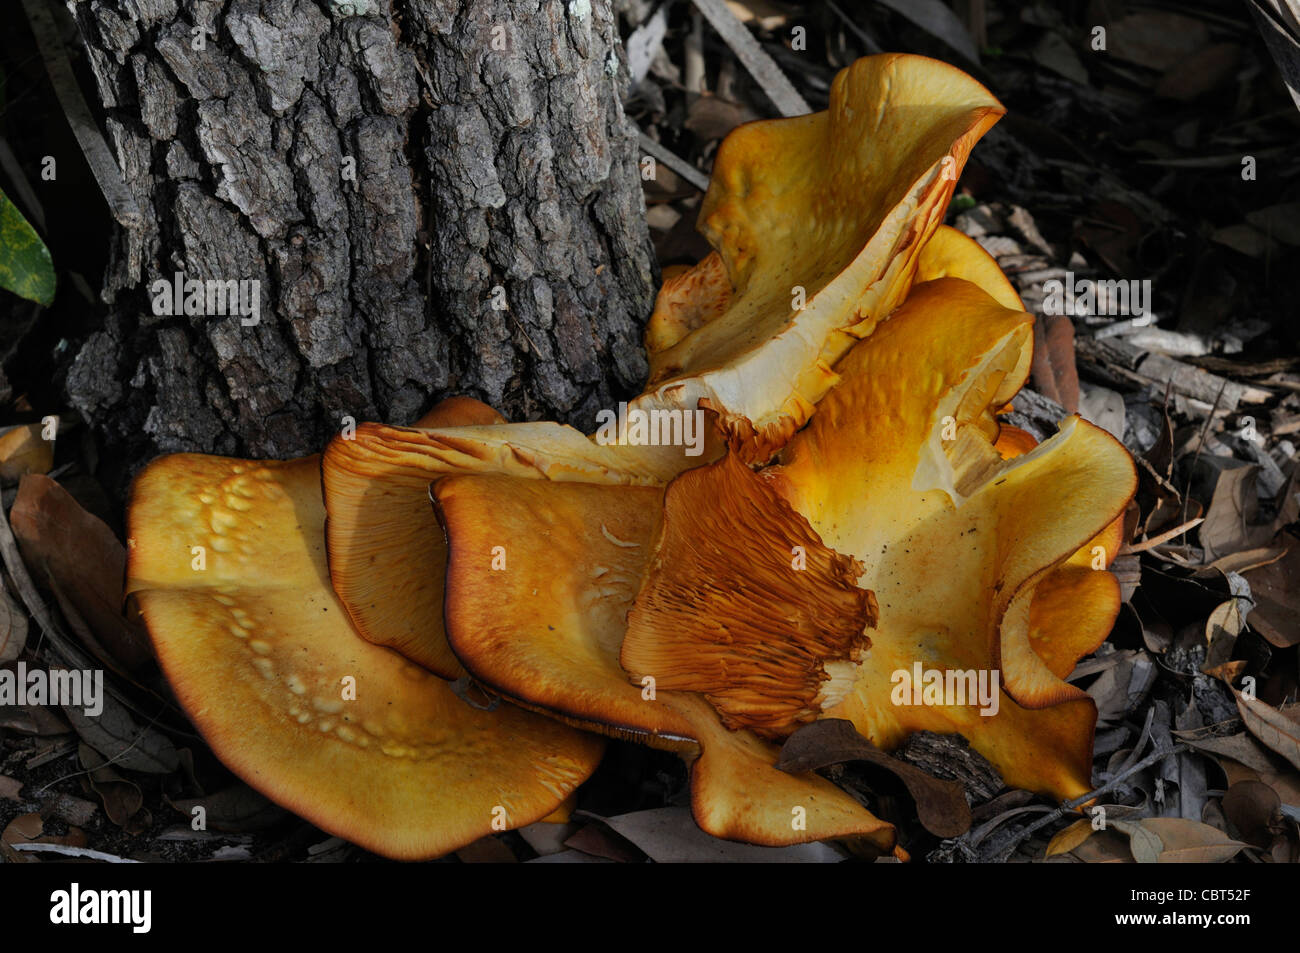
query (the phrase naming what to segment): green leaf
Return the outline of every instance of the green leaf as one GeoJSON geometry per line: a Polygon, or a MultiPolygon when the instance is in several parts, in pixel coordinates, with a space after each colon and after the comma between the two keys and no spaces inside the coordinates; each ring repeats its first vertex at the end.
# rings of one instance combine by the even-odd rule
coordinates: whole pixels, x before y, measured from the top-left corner
{"type": "Polygon", "coordinates": [[[4,193],[0,189],[0,286],[20,296],[47,306],[51,304],[55,295],[56,281],[50,252],[31,226],[4,193]]]}

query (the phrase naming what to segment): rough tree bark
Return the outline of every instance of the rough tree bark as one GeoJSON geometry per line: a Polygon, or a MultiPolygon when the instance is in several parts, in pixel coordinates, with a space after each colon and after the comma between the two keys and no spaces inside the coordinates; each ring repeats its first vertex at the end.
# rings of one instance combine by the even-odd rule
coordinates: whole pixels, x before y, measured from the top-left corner
{"type": "Polygon", "coordinates": [[[514,420],[547,416],[581,425],[642,382],[646,369],[639,333],[654,296],[653,255],[645,228],[633,129],[618,96],[627,81],[608,0],[205,0],[78,0],[73,11],[95,75],[111,145],[145,219],[142,228],[117,230],[104,284],[107,324],[83,343],[66,379],[70,398],[107,441],[138,463],[154,449],[286,457],[317,451],[346,416],[408,424],[438,397],[457,392],[483,398],[514,420]],[[180,271],[186,278],[261,281],[261,323],[244,327],[239,315],[154,315],[149,285],[180,271]]]}

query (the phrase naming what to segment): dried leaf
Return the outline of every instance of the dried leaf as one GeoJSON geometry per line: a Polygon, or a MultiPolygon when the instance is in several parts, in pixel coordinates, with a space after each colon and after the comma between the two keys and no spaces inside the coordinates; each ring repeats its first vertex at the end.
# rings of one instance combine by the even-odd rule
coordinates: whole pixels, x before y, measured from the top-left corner
{"type": "Polygon", "coordinates": [[[1165,72],[1155,90],[1158,97],[1190,102],[1214,90],[1232,75],[1240,58],[1241,48],[1238,44],[1225,42],[1208,45],[1176,63],[1165,72]]]}
{"type": "Polygon", "coordinates": [[[1086,863],[1134,863],[1128,839],[1117,832],[1110,830],[1096,832],[1068,854],[1086,863]]]}
{"type": "Polygon", "coordinates": [[[1049,858],[1056,855],[1071,852],[1089,838],[1094,832],[1091,820],[1084,818],[1076,821],[1054,835],[1046,849],[1045,856],[1049,858]]]}
{"type": "Polygon", "coordinates": [[[1275,835],[1282,832],[1280,805],[1281,801],[1277,792],[1265,782],[1248,780],[1234,783],[1222,799],[1222,810],[1228,819],[1246,841],[1258,847],[1265,848],[1271,844],[1275,835]]]}
{"type": "Polygon", "coordinates": [[[7,589],[0,585],[0,664],[17,659],[25,647],[28,633],[28,619],[25,611],[10,594],[7,589]]]}
{"type": "Polygon", "coordinates": [[[778,848],[761,847],[715,838],[703,832],[693,820],[690,809],[685,807],[669,807],[632,813],[603,819],[613,830],[630,841],[657,863],[723,862],[791,863],[810,862],[839,863],[844,857],[824,843],[810,843],[778,848]]]}
{"type": "Polygon", "coordinates": [[[619,863],[640,863],[645,861],[646,855],[627,839],[607,828],[601,823],[591,823],[574,832],[564,840],[564,846],[577,851],[585,855],[619,863]]]}
{"type": "MultiPolygon", "coordinates": [[[[1291,549],[1278,561],[1244,572],[1256,604],[1251,613],[1251,627],[1276,648],[1288,648],[1300,643],[1300,545],[1292,545],[1291,549]]],[[[1291,537],[1284,535],[1281,539],[1290,541],[1291,537]]]]}
{"type": "Polygon", "coordinates": [[[122,591],[126,560],[125,549],[105,523],[87,512],[55,481],[40,475],[24,476],[9,517],[25,561],[35,577],[52,587],[61,604],[72,608],[65,614],[83,619],[103,647],[96,654],[107,652],[106,664],[114,661],[130,671],[152,658],[144,628],[126,619],[121,613],[122,591]]]}
{"type": "Polygon", "coordinates": [[[1259,470],[1257,466],[1231,461],[1220,472],[1204,521],[1198,528],[1200,540],[1206,552],[1207,562],[1240,551],[1261,547],[1268,543],[1276,531],[1271,523],[1258,522],[1259,499],[1255,484],[1259,470]]]}
{"type": "Polygon", "coordinates": [[[1292,715],[1279,710],[1258,699],[1248,699],[1240,691],[1232,689],[1237,701],[1238,710],[1247,729],[1267,747],[1281,755],[1293,765],[1300,769],[1300,722],[1292,715]]]}
{"type": "Polygon", "coordinates": [[[1229,838],[1219,830],[1198,821],[1182,818],[1147,818],[1138,823],[1148,831],[1156,835],[1164,846],[1158,857],[1158,863],[1221,863],[1229,860],[1247,845],[1229,838]]]}
{"type": "Polygon", "coordinates": [[[489,835],[481,838],[455,852],[455,856],[463,863],[481,864],[486,863],[517,863],[518,859],[510,848],[504,841],[493,835],[489,835]]]}
{"type": "Polygon", "coordinates": [[[138,725],[124,706],[111,695],[103,693],[103,710],[98,717],[88,717],[80,707],[64,706],[63,710],[77,733],[84,741],[116,765],[124,769],[165,775],[177,769],[180,763],[177,749],[166,736],[151,727],[138,725]]]}
{"type": "Polygon", "coordinates": [[[1130,850],[1135,860],[1139,863],[1159,863],[1164,849],[1164,845],[1159,837],[1150,830],[1143,826],[1144,821],[1132,822],[1118,820],[1111,822],[1110,826],[1127,835],[1130,842],[1130,850]]]}
{"type": "Polygon", "coordinates": [[[38,423],[12,427],[0,432],[0,481],[7,485],[12,485],[25,475],[32,473],[47,473],[53,464],[53,442],[42,439],[42,425],[38,423]]]}
{"type": "Polygon", "coordinates": [[[965,833],[971,825],[971,812],[961,786],[955,782],[942,780],[883,752],[855,730],[851,722],[841,719],[822,719],[797,729],[783,745],[776,768],[791,773],[819,770],[834,764],[858,761],[865,762],[887,770],[901,781],[916,802],[918,818],[924,827],[936,836],[950,838],[965,833]]]}
{"type": "Polygon", "coordinates": [[[130,834],[140,834],[149,827],[151,820],[150,814],[143,806],[143,797],[139,787],[116,772],[100,753],[83,743],[78,749],[79,760],[87,772],[87,782],[92,790],[100,796],[106,814],[113,823],[130,834]]]}
{"type": "Polygon", "coordinates": [[[54,709],[40,705],[0,706],[0,728],[6,728],[29,735],[48,736],[68,733],[72,729],[57,713],[54,709]]]}
{"type": "Polygon", "coordinates": [[[1110,54],[1116,58],[1146,68],[1167,70],[1209,43],[1209,32],[1205,23],[1198,19],[1176,13],[1151,11],[1131,14],[1110,24],[1107,33],[1111,37],[1110,54]]]}
{"type": "Polygon", "coordinates": [[[1032,379],[1035,390],[1064,407],[1069,414],[1079,410],[1080,391],[1075,358],[1073,324],[1068,316],[1057,314],[1039,316],[1036,328],[1032,368],[1032,379]]]}
{"type": "Polygon", "coordinates": [[[32,863],[39,862],[37,858],[31,854],[13,849],[13,845],[35,843],[54,844],[72,847],[84,847],[87,842],[85,832],[75,827],[70,827],[67,833],[59,835],[44,834],[44,820],[38,813],[20,814],[12,820],[0,835],[0,858],[11,863],[32,863]]]}
{"type": "Polygon", "coordinates": [[[1195,731],[1174,731],[1173,735],[1193,748],[1219,757],[1231,759],[1257,771],[1267,771],[1273,769],[1271,757],[1251,736],[1244,732],[1228,736],[1217,736],[1202,734],[1206,729],[1195,731]]]}
{"type": "Polygon", "coordinates": [[[1289,245],[1300,245],[1300,203],[1293,202],[1273,205],[1247,213],[1246,218],[1249,223],[1267,235],[1289,245]]]}
{"type": "Polygon", "coordinates": [[[233,833],[246,833],[267,829],[283,819],[287,812],[245,784],[237,783],[205,797],[190,799],[167,800],[175,809],[192,818],[194,807],[203,807],[207,829],[233,833]]]}
{"type": "Polygon", "coordinates": [[[761,117],[739,104],[713,96],[702,96],[694,101],[689,107],[685,127],[693,132],[704,143],[712,142],[720,140],[741,123],[755,120],[761,117]]]}

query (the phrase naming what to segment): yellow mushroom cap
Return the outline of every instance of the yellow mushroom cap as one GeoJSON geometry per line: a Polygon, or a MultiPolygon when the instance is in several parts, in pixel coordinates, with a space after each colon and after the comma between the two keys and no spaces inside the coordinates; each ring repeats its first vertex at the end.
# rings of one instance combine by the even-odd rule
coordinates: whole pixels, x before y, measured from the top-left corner
{"type": "Polygon", "coordinates": [[[883,851],[893,847],[895,831],[846,793],[814,774],[792,775],[776,770],[777,749],[748,730],[729,731],[703,695],[660,689],[628,674],[618,663],[627,617],[647,568],[661,514],[663,488],[589,485],[488,476],[445,478],[432,489],[449,541],[445,627],[453,649],[475,677],[520,703],[575,724],[679,752],[692,766],[692,806],[698,824],[715,836],[774,846],[832,837],[863,838],[883,851]]]}
{"type": "Polygon", "coordinates": [[[362,422],[353,434],[335,436],[323,454],[322,477],[327,514],[327,543],[332,584],[364,638],[390,647],[445,678],[458,678],[465,672],[448,647],[442,624],[446,545],[429,502],[429,483],[453,474],[504,474],[530,479],[611,484],[660,485],[698,459],[685,455],[683,447],[599,444],[573,428],[554,423],[468,423],[465,413],[484,415],[477,401],[436,413],[437,430],[362,422]]]}
{"type": "MultiPolygon", "coordinates": [[[[788,663],[804,649],[838,666],[854,659],[827,646],[822,633],[861,624],[848,606],[827,601],[811,575],[802,587],[772,589],[793,604],[771,612],[769,644],[756,646],[733,615],[721,627],[697,593],[711,582],[708,571],[692,571],[689,545],[715,547],[733,569],[717,578],[750,575],[757,583],[774,552],[771,536],[731,520],[726,545],[710,541],[707,531],[719,511],[753,513],[751,522],[776,521],[773,493],[788,502],[836,559],[852,558],[864,570],[856,586],[872,590],[879,614],[862,658],[817,700],[805,689],[798,699],[817,716],[847,718],[867,739],[889,749],[919,730],[962,734],[997,767],[1009,784],[1068,798],[1089,790],[1095,707],[1083,692],[1062,680],[1077,659],[1103,639],[1118,609],[1116,580],[1090,561],[1098,539],[1114,546],[1114,525],[1135,489],[1134,467],[1126,451],[1107,433],[1077,418],[1066,418],[1057,435],[1026,453],[1004,460],[994,445],[1001,431],[995,415],[1026,379],[1032,346],[1031,317],[1003,307],[973,283],[949,277],[917,285],[906,303],[840,362],[842,381],[820,404],[811,422],[782,450],[781,464],[755,472],[728,460],[682,475],[669,487],[670,513],[693,514],[706,535],[696,542],[661,532],[652,564],[669,567],[649,574],[632,614],[623,657],[641,659],[672,650],[681,669],[697,673],[690,685],[705,690],[768,664],[776,655],[771,640],[791,640],[780,656],[788,663]],[[645,617],[696,600],[701,616],[685,635],[686,618],[649,626],[645,617]],[[816,628],[799,623],[804,615],[818,618],[816,628]],[[920,692],[926,678],[940,691],[920,692]]],[[[794,671],[766,671],[747,702],[760,714],[783,713],[794,671]]],[[[791,731],[794,718],[765,725],[791,731]]]]}
{"type": "Polygon", "coordinates": [[[603,740],[506,704],[490,712],[469,706],[441,679],[357,635],[330,586],[326,567],[318,456],[277,464],[183,454],[160,458],[144,470],[134,483],[129,513],[128,593],[133,593],[169,682],[186,711],[221,760],[252,787],[328,831],[393,858],[416,859],[439,856],[496,830],[525,825],[549,815],[595,768],[603,751],[603,740]]]}
{"type": "Polygon", "coordinates": [[[827,112],[739,126],[721,143],[698,226],[716,250],[693,270],[666,283],[645,336],[651,364],[650,388],[633,405],[641,408],[706,406],[718,412],[748,460],[765,460],[807,420],[818,400],[836,383],[835,363],[903,300],[915,276],[920,253],[941,222],[961,170],[973,145],[1005,110],[983,86],[958,69],[925,57],[891,54],[863,58],[836,75],[827,112]]]}

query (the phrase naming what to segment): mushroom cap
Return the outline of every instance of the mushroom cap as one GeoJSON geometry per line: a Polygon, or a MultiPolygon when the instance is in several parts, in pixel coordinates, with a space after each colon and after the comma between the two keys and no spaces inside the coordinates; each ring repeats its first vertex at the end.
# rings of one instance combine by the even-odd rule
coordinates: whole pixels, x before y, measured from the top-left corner
{"type": "Polygon", "coordinates": [[[1019,311],[1025,310],[1019,295],[994,258],[976,241],[956,229],[946,225],[940,225],[922,248],[918,258],[915,283],[919,284],[944,277],[963,279],[976,285],[1004,308],[1019,311]]]}
{"type": "Polygon", "coordinates": [[[449,684],[387,649],[360,639],[330,587],[326,564],[318,456],[277,464],[180,453],[153,462],[135,480],[129,512],[128,592],[134,595],[166,675],[184,708],[219,758],[249,785],[324,829],[387,856],[409,860],[439,856],[496,830],[529,824],[552,813],[595,768],[603,752],[603,740],[506,704],[487,712],[465,703],[449,684]],[[196,570],[194,547],[203,547],[206,565],[196,570]]]}
{"type": "Polygon", "coordinates": [[[947,277],[917,286],[906,304],[840,364],[844,382],[824,400],[809,426],[782,452],[783,465],[763,472],[831,547],[868,565],[861,584],[875,590],[881,616],[853,692],[826,716],[847,718],[876,744],[891,748],[913,731],[959,732],[1002,771],[1009,784],[1071,798],[1089,790],[1095,705],[1061,677],[1108,629],[1118,608],[1113,579],[1105,572],[1059,575],[1032,612],[1035,589],[1117,522],[1137,486],[1130,454],[1108,434],[1078,417],[1065,418],[1057,434],[1029,452],[1004,461],[991,444],[998,434],[995,413],[1026,379],[1032,346],[1030,316],[1003,308],[971,283],[947,277]],[[998,671],[1006,695],[997,714],[987,718],[971,707],[892,706],[889,689],[893,672],[911,670],[917,660],[929,668],[998,671]],[[1068,581],[1079,603],[1071,614],[1050,591],[1068,581]],[[863,413],[861,408],[888,408],[884,413],[863,413]],[[925,341],[927,360],[915,359],[925,341]],[[1085,621],[1072,635],[1073,618],[1085,621]]]}
{"type": "MultiPolygon", "coordinates": [[[[1136,486],[1133,461],[1113,437],[1076,417],[1066,418],[1057,435],[1026,453],[1005,460],[994,446],[1000,431],[995,412],[1022,386],[1033,349],[1030,315],[1003,307],[973,283],[947,276],[917,286],[902,307],[850,352],[837,369],[843,380],[820,404],[810,423],[781,452],[781,464],[755,472],[727,460],[682,475],[669,486],[667,522],[690,513],[707,529],[709,511],[774,513],[769,497],[775,492],[806,519],[821,545],[866,567],[856,585],[873,591],[879,614],[867,653],[822,701],[820,716],[850,719],[860,733],[881,747],[894,748],[916,730],[962,734],[1001,771],[1008,784],[1067,798],[1089,791],[1095,707],[1090,697],[1062,680],[1077,659],[1104,638],[1119,606],[1114,576],[1092,568],[1092,544],[1118,548],[1115,526],[1136,486]],[[899,672],[912,678],[919,663],[924,671],[984,673],[986,687],[998,675],[997,714],[982,714],[978,703],[939,699],[919,705],[911,694],[895,695],[899,672]]],[[[721,655],[723,671],[744,672],[767,663],[773,651],[727,632],[714,636],[714,619],[706,616],[687,637],[673,634],[670,625],[645,626],[644,615],[690,601],[707,582],[691,571],[690,546],[716,546],[742,574],[770,558],[770,534],[732,520],[725,544],[660,532],[648,580],[636,599],[623,657],[644,657],[655,640],[682,653],[676,664],[705,678],[721,655]]],[[[810,580],[788,594],[794,605],[772,613],[784,636],[825,654],[818,632],[798,623],[805,614],[820,617],[822,632],[853,616],[820,596],[810,580]]],[[[784,702],[786,680],[768,673],[768,694],[754,702],[756,709],[784,702]]]]}
{"type": "Polygon", "coordinates": [[[973,145],[1005,110],[983,86],[955,67],[921,56],[889,54],[863,58],[835,76],[828,111],[798,117],[749,123],[734,130],[720,146],[698,227],[716,250],[691,272],[667,282],[645,334],[651,369],[648,391],[632,403],[638,408],[706,406],[720,413],[723,425],[741,440],[739,450],[749,460],[765,460],[808,419],[816,402],[836,383],[835,363],[903,300],[916,272],[918,254],[940,224],[963,165],[973,145]]]}
{"type": "Polygon", "coordinates": [[[525,705],[587,728],[671,750],[694,750],[696,736],[690,724],[670,708],[648,702],[618,663],[627,614],[645,573],[662,507],[662,487],[617,487],[526,480],[497,476],[442,478],[431,489],[448,542],[445,614],[446,632],[453,651],[474,676],[493,689],[525,705]],[[494,568],[494,549],[504,561],[504,568],[494,568]]]}
{"type": "Polygon", "coordinates": [[[431,429],[361,423],[353,436],[335,436],[323,454],[322,477],[328,521],[326,533],[331,580],[358,631],[369,641],[388,646],[445,678],[456,679],[465,672],[448,647],[442,625],[446,543],[429,504],[429,483],[451,474],[507,474],[523,478],[613,484],[661,484],[698,458],[685,457],[681,447],[599,444],[572,428],[553,423],[460,425],[468,412],[484,416],[477,401],[440,413],[436,420],[457,425],[431,429]]]}
{"type": "Polygon", "coordinates": [[[831,783],[813,774],[789,775],[774,768],[778,750],[747,730],[729,731],[699,694],[653,689],[633,680],[618,664],[627,616],[647,568],[661,513],[663,488],[588,485],[487,476],[444,478],[431,489],[449,540],[445,626],[452,648],[475,677],[519,703],[585,727],[679,752],[691,765],[693,814],[703,830],[715,836],[774,846],[834,837],[864,838],[880,850],[891,848],[895,830],[831,783]],[[494,570],[491,554],[495,546],[505,546],[505,564],[494,570]],[[791,824],[794,808],[804,808],[804,826],[791,824]]]}

